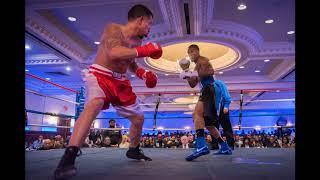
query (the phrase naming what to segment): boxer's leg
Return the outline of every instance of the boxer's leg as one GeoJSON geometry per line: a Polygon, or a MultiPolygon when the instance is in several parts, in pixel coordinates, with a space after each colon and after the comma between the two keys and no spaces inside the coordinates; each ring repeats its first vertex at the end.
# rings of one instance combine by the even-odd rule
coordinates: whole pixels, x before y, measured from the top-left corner
{"type": "Polygon", "coordinates": [[[73,132],[70,139],[69,144],[65,151],[64,155],[62,157],[54,174],[56,180],[58,179],[62,179],[67,178],[76,174],[76,169],[74,165],[75,161],[75,158],[78,156],[79,150],[81,155],[80,147],[87,135],[93,120],[94,120],[102,108],[104,104],[104,99],[99,98],[91,100],[87,103],[85,107],[83,112],[80,115],[75,124],[73,132]]]}
{"type": "Polygon", "coordinates": [[[99,113],[103,107],[105,99],[103,98],[97,98],[93,99],[86,104],[84,110],[76,121],[73,130],[73,132],[70,139],[68,147],[69,146],[73,146],[80,147],[84,141],[90,129],[90,127],[93,121],[99,113]]]}
{"type": "MultiPolygon", "coordinates": [[[[130,143],[129,149],[126,154],[127,157],[133,159],[139,159],[137,160],[143,159],[147,161],[151,161],[152,159],[144,155],[144,154],[140,148],[139,144],[142,131],[142,129],[144,121],[144,116],[142,111],[141,111],[139,106],[137,102],[133,103],[135,104],[124,106],[114,106],[114,107],[119,115],[129,119],[131,123],[129,131],[130,143]]],[[[136,98],[134,97],[132,93],[132,98],[136,98]]]]}
{"type": "Polygon", "coordinates": [[[139,144],[142,131],[143,124],[144,122],[144,118],[143,114],[137,114],[133,116],[128,117],[131,122],[130,128],[129,131],[130,140],[131,144],[130,143],[129,149],[126,154],[127,157],[132,159],[136,159],[138,160],[143,159],[147,161],[152,161],[152,159],[144,155],[143,151],[140,148],[139,144]]]}
{"type": "Polygon", "coordinates": [[[190,155],[186,157],[187,162],[188,161],[191,161],[196,158],[201,157],[199,156],[205,155],[210,153],[210,151],[206,144],[206,142],[204,136],[204,130],[205,124],[203,116],[203,102],[199,100],[195,107],[193,114],[193,119],[195,124],[196,134],[196,151],[190,155]]]}
{"type": "Polygon", "coordinates": [[[110,104],[106,102],[106,97],[103,90],[100,88],[99,83],[95,75],[90,73],[86,73],[86,79],[85,83],[86,87],[86,103],[83,111],[75,122],[74,128],[68,146],[65,151],[65,152],[60,161],[54,173],[54,179],[63,179],[67,178],[76,174],[76,169],[74,165],[75,159],[78,155],[79,151],[81,155],[80,148],[86,137],[89,131],[91,125],[93,121],[104,106],[110,104]]]}
{"type": "Polygon", "coordinates": [[[209,131],[212,137],[213,136],[215,138],[218,143],[219,143],[220,147],[219,151],[216,153],[214,154],[224,154],[228,155],[232,154],[232,152],[230,148],[227,143],[223,140],[219,131],[216,127],[212,125],[213,126],[208,125],[210,126],[206,126],[206,127],[209,131]]]}

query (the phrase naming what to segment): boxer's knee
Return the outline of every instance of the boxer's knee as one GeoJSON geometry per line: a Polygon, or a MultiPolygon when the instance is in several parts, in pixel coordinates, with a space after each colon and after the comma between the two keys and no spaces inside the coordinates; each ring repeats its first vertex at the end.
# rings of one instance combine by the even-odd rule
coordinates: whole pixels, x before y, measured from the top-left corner
{"type": "Polygon", "coordinates": [[[130,120],[133,125],[138,127],[142,127],[144,122],[144,115],[142,114],[137,114],[135,115],[130,117],[130,120]]]}
{"type": "Polygon", "coordinates": [[[98,109],[102,109],[104,105],[105,101],[105,99],[103,98],[94,98],[90,100],[86,103],[86,107],[91,108],[98,109]]]}

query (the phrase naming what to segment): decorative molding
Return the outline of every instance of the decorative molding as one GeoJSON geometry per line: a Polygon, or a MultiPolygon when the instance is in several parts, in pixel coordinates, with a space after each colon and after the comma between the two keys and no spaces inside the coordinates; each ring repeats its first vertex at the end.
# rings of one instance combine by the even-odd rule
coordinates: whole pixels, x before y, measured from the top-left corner
{"type": "Polygon", "coordinates": [[[200,34],[202,29],[203,16],[201,15],[203,15],[202,11],[203,13],[203,8],[202,6],[203,0],[193,0],[192,2],[194,6],[193,10],[194,22],[194,33],[196,36],[200,34]]]}
{"type": "Polygon", "coordinates": [[[262,36],[252,29],[243,25],[228,21],[220,21],[216,20],[218,21],[214,21],[214,23],[209,26],[203,34],[215,36],[219,37],[223,37],[229,39],[233,41],[237,41],[245,45],[248,49],[251,55],[252,54],[256,54],[260,49],[263,43],[263,41],[262,36]]]}
{"type": "Polygon", "coordinates": [[[63,59],[58,57],[58,56],[48,53],[50,54],[39,54],[27,56],[25,60],[25,64],[28,65],[40,65],[63,64],[67,64],[70,62],[68,61],[63,59]]]}
{"type": "Polygon", "coordinates": [[[170,19],[168,14],[167,11],[169,11],[166,6],[170,0],[158,0],[162,16],[163,16],[164,21],[167,26],[172,27],[171,24],[174,24],[170,22],[172,22],[172,19],[170,19]]]}
{"type": "Polygon", "coordinates": [[[70,62],[60,59],[51,59],[39,60],[35,60],[29,59],[31,60],[26,60],[25,63],[27,65],[52,65],[63,64],[67,64],[70,62]]]}
{"type": "Polygon", "coordinates": [[[270,73],[269,73],[268,77],[274,81],[279,80],[281,78],[290,71],[295,68],[295,61],[293,60],[285,60],[287,61],[283,61],[281,64],[274,68],[272,72],[270,73]]]}
{"type": "Polygon", "coordinates": [[[37,60],[52,59],[58,59],[59,57],[54,54],[48,53],[44,54],[35,54],[27,56],[26,55],[26,60],[37,60]]]}
{"type": "MultiPolygon", "coordinates": [[[[161,12],[164,18],[165,24],[167,24],[170,29],[169,32],[169,34],[173,34],[174,31],[175,33],[175,35],[178,36],[183,36],[183,32],[182,28],[183,26],[180,18],[181,16],[179,5],[179,1],[175,0],[160,0],[158,1],[159,3],[161,12]]],[[[153,34],[152,36],[151,34],[151,38],[154,38],[153,34]]]]}
{"type": "Polygon", "coordinates": [[[203,28],[206,28],[206,25],[210,23],[213,18],[214,6],[214,0],[207,0],[207,11],[206,22],[202,24],[204,25],[203,28]]]}
{"type": "MultiPolygon", "coordinates": [[[[34,10],[39,9],[46,9],[61,8],[76,7],[91,6],[110,5],[119,4],[138,3],[142,3],[146,1],[144,0],[123,0],[119,1],[97,0],[79,0],[73,1],[75,0],[70,1],[66,0],[65,1],[49,0],[45,0],[47,1],[34,2],[30,3],[26,2],[26,8],[34,10]]],[[[149,0],[151,1],[153,0],[149,0]]]]}
{"type": "Polygon", "coordinates": [[[29,17],[26,17],[26,22],[25,20],[26,28],[28,28],[44,39],[53,44],[74,57],[76,59],[84,59],[84,55],[72,47],[67,43],[63,40],[57,36],[45,27],[39,23],[29,17]]]}
{"type": "Polygon", "coordinates": [[[209,20],[208,22],[208,17],[211,17],[212,19],[213,8],[213,4],[212,0],[193,0],[192,2],[194,9],[193,7],[194,25],[194,34],[197,36],[204,32],[206,28],[206,24],[212,20],[209,20]]]}
{"type": "Polygon", "coordinates": [[[273,42],[271,43],[263,43],[261,47],[253,56],[258,56],[256,57],[263,56],[279,56],[288,55],[295,56],[295,45],[291,43],[287,42],[273,42]]]}

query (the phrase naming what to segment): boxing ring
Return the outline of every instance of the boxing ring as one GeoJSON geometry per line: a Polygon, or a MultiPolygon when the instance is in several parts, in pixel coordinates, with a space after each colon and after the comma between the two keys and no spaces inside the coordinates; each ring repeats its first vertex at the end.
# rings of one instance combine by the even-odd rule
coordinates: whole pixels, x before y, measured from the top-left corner
{"type": "MultiPolygon", "coordinates": [[[[93,180],[113,179],[131,179],[135,180],[150,179],[204,180],[209,179],[230,180],[234,179],[245,180],[267,179],[278,180],[291,180],[295,179],[295,148],[235,148],[232,155],[224,156],[213,155],[213,151],[208,155],[200,157],[192,162],[185,161],[185,157],[191,153],[194,149],[143,148],[144,153],[154,160],[147,162],[127,159],[125,155],[127,149],[115,148],[103,148],[82,148],[83,155],[76,159],[76,166],[79,170],[77,176],[70,179],[74,180],[95,179],[93,180]]],[[[74,99],[60,97],[53,95],[47,95],[27,88],[25,93],[31,96],[35,96],[44,101],[42,105],[36,108],[26,108],[27,117],[26,126],[26,132],[31,131],[41,131],[45,128],[55,128],[57,133],[62,133],[65,138],[73,128],[75,119],[78,116],[76,112],[83,103],[78,97],[81,92],[49,81],[31,74],[26,75],[30,77],[75,94],[74,99]],[[61,105],[63,108],[53,112],[49,111],[50,102],[56,102],[56,106],[61,105]],[[37,119],[32,122],[30,118],[37,119]],[[54,119],[54,122],[47,121],[54,119]]],[[[247,117],[272,116],[294,116],[294,114],[273,113],[269,114],[260,114],[254,115],[244,113],[245,108],[250,104],[266,103],[273,102],[294,102],[295,98],[275,99],[244,99],[246,93],[263,92],[294,91],[294,89],[276,89],[261,89],[239,90],[230,91],[239,93],[239,99],[236,99],[232,102],[239,107],[229,112],[231,117],[236,119],[233,128],[234,132],[241,130],[261,130],[265,129],[294,128],[294,123],[289,123],[280,125],[276,124],[272,126],[246,126],[245,122],[247,117]]],[[[37,180],[52,179],[53,172],[63,154],[64,149],[49,149],[51,150],[33,151],[25,151],[25,178],[28,180],[37,180]]],[[[139,104],[142,106],[150,106],[154,107],[154,112],[145,120],[152,121],[152,127],[146,128],[142,130],[157,132],[158,130],[165,131],[173,131],[188,132],[195,129],[191,127],[176,128],[174,127],[162,127],[158,125],[159,120],[166,118],[157,116],[159,108],[163,105],[184,105],[183,103],[165,102],[161,102],[159,97],[164,94],[190,94],[190,92],[162,92],[156,99],[155,103],[149,103],[139,104]]],[[[103,130],[117,130],[128,131],[128,127],[107,128],[97,127],[94,123],[90,129],[103,130]]],[[[191,114],[185,117],[168,117],[168,119],[188,118],[192,118],[191,114]]],[[[137,93],[137,95],[146,95],[155,93],[137,93]]],[[[199,92],[191,92],[198,96],[199,92]]],[[[111,118],[96,118],[103,120],[111,118]]]]}
{"type": "MultiPolygon", "coordinates": [[[[91,179],[98,180],[115,179],[124,180],[128,179],[137,180],[146,180],[150,179],[157,180],[165,179],[194,180],[254,180],[263,180],[267,179],[278,180],[295,180],[295,149],[290,149],[269,148],[267,149],[247,149],[243,148],[235,149],[232,155],[228,156],[215,156],[211,154],[200,157],[192,162],[185,161],[184,158],[193,151],[190,149],[177,149],[143,148],[144,153],[149,156],[154,160],[146,162],[130,160],[125,157],[126,149],[110,148],[82,148],[83,155],[76,159],[76,166],[79,171],[77,176],[70,179],[75,180],[82,180],[91,179]]],[[[52,179],[53,172],[63,154],[64,149],[55,149],[51,150],[26,152],[26,180],[37,180],[52,179]]]]}

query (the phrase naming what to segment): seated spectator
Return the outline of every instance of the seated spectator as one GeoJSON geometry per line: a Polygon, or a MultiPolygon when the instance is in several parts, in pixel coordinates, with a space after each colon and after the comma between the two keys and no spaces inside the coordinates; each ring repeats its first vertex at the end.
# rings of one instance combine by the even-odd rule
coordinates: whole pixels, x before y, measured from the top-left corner
{"type": "Polygon", "coordinates": [[[43,149],[43,143],[44,145],[43,140],[43,136],[41,135],[39,135],[38,139],[33,142],[30,148],[29,146],[30,151],[31,150],[39,150],[43,149]]]}
{"type": "MultiPolygon", "coordinates": [[[[115,147],[119,147],[118,146],[121,142],[122,134],[121,130],[105,130],[103,133],[103,138],[108,137],[109,137],[111,142],[111,146],[115,147]]],[[[114,119],[110,119],[109,122],[109,128],[114,129],[112,128],[116,128],[116,121],[114,119]]]]}
{"type": "Polygon", "coordinates": [[[292,146],[294,149],[295,145],[295,136],[292,141],[289,143],[291,148],[292,146]]]}
{"type": "Polygon", "coordinates": [[[249,141],[249,147],[255,147],[256,145],[256,143],[254,139],[252,137],[249,141]]]}
{"type": "Polygon", "coordinates": [[[97,147],[100,148],[102,144],[101,139],[102,138],[98,137],[93,145],[93,147],[97,147]]]}
{"type": "Polygon", "coordinates": [[[68,135],[65,142],[65,147],[68,145],[71,137],[72,136],[68,135]]]}
{"type": "Polygon", "coordinates": [[[285,136],[282,138],[282,142],[281,147],[284,148],[290,148],[289,140],[287,136],[285,136]]]}
{"type": "Polygon", "coordinates": [[[189,149],[189,146],[188,143],[189,145],[188,141],[188,137],[185,135],[184,134],[181,138],[182,148],[185,149],[189,149]]]}
{"type": "Polygon", "coordinates": [[[167,148],[167,144],[168,140],[169,140],[167,136],[165,134],[165,136],[162,141],[163,141],[163,144],[164,148],[167,148]]]}
{"type": "Polygon", "coordinates": [[[267,135],[264,134],[261,138],[262,147],[264,148],[267,147],[268,141],[267,135]]]}
{"type": "Polygon", "coordinates": [[[89,136],[87,136],[82,146],[83,147],[90,147],[90,144],[89,146],[90,142],[89,136]]]}
{"type": "Polygon", "coordinates": [[[101,144],[102,147],[111,147],[111,140],[107,135],[107,138],[106,136],[101,144]]]}
{"type": "Polygon", "coordinates": [[[188,141],[189,145],[188,143],[189,148],[194,148],[195,147],[194,144],[194,136],[191,134],[189,134],[188,137],[188,141]]]}
{"type": "Polygon", "coordinates": [[[159,135],[159,131],[157,137],[157,143],[160,145],[158,147],[162,148],[163,146],[163,138],[162,140],[163,137],[161,132],[161,130],[159,135]]]}
{"type": "Polygon", "coordinates": [[[151,145],[150,141],[148,137],[147,139],[145,139],[144,143],[144,147],[147,148],[152,148],[152,143],[151,145]]]}
{"type": "Polygon", "coordinates": [[[170,147],[177,148],[179,147],[179,143],[176,137],[174,136],[171,137],[172,145],[172,146],[170,147]]]}
{"type": "Polygon", "coordinates": [[[235,147],[239,148],[242,147],[243,143],[243,141],[239,138],[243,138],[238,135],[236,135],[235,138],[235,147]]]}
{"type": "Polygon", "coordinates": [[[59,149],[64,148],[64,144],[63,139],[61,135],[58,135],[54,137],[53,146],[54,149],[59,149]]]}
{"type": "Polygon", "coordinates": [[[43,142],[43,149],[46,150],[53,149],[54,145],[54,141],[50,139],[44,139],[43,142]]]}
{"type": "Polygon", "coordinates": [[[276,141],[276,137],[273,135],[272,134],[269,138],[269,141],[267,143],[267,147],[270,148],[280,148],[280,146],[277,140],[276,141]]]}
{"type": "Polygon", "coordinates": [[[170,148],[174,146],[174,143],[171,138],[168,138],[166,145],[167,148],[170,148]]]}
{"type": "Polygon", "coordinates": [[[245,138],[244,140],[243,147],[246,148],[250,148],[250,145],[249,138],[245,138]]]}
{"type": "Polygon", "coordinates": [[[129,148],[130,142],[129,144],[129,139],[127,135],[122,135],[122,140],[120,144],[119,143],[119,148],[129,148]]]}

